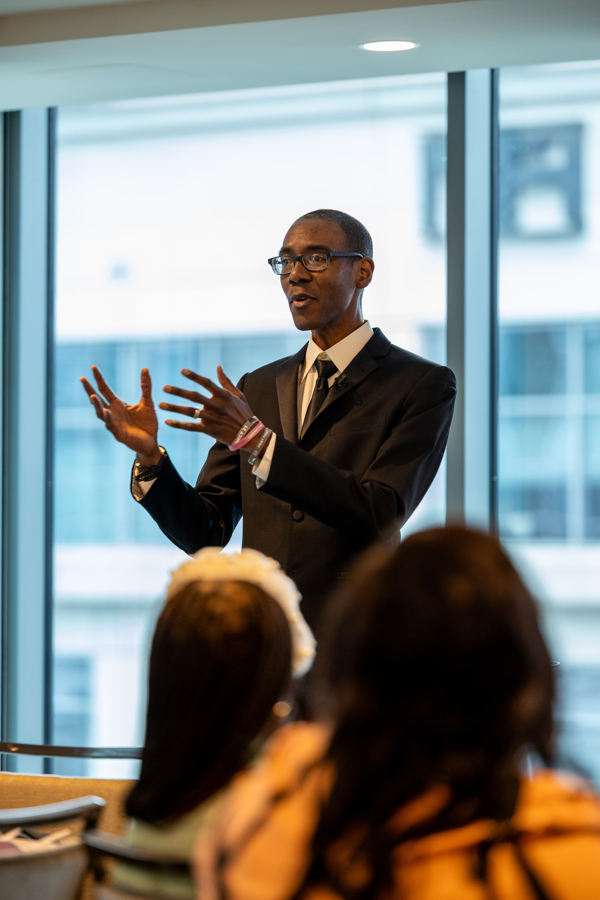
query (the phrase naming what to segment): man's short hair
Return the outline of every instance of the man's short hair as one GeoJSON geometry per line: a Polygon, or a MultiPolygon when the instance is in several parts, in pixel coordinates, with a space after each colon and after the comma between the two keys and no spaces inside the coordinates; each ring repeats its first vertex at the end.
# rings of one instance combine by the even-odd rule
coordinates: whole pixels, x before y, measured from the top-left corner
{"type": "Polygon", "coordinates": [[[301,216],[298,221],[309,219],[322,219],[336,222],[342,229],[346,235],[347,243],[346,250],[359,253],[366,257],[373,257],[373,242],[370,234],[364,225],[358,220],[349,214],[333,209],[317,209],[301,216]]]}

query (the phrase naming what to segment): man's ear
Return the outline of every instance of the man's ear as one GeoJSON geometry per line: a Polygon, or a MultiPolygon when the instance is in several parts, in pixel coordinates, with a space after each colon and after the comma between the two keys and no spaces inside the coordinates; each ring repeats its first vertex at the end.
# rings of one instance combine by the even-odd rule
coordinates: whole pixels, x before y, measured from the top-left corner
{"type": "Polygon", "coordinates": [[[356,283],[356,287],[363,290],[371,283],[373,277],[375,265],[373,259],[366,257],[358,261],[360,262],[357,267],[359,276],[356,283]]]}

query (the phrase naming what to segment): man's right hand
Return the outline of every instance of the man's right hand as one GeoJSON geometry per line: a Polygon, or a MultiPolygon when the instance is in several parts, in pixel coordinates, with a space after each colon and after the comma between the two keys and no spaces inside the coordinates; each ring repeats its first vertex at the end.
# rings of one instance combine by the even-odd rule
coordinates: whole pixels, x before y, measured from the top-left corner
{"type": "Polygon", "coordinates": [[[97,386],[96,391],[85,377],[80,379],[95,409],[97,417],[103,421],[106,427],[117,440],[136,452],[138,462],[144,466],[156,465],[162,457],[157,443],[158,423],[151,392],[152,388],[149,370],[145,367],[141,372],[141,400],[135,405],[127,405],[115,395],[96,366],[91,366],[97,386]]]}

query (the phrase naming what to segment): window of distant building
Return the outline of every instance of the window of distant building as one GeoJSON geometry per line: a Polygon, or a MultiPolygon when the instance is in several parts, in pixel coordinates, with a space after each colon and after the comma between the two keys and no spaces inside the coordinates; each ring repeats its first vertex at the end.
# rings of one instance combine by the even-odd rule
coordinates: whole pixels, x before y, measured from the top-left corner
{"type": "MultiPolygon", "coordinates": [[[[53,677],[53,740],[56,745],[81,747],[89,745],[91,690],[92,680],[90,658],[81,656],[61,656],[57,655],[54,660],[53,677]]],[[[72,776],[85,776],[87,772],[87,762],[83,759],[59,759],[53,760],[53,773],[72,776]]]]}
{"type": "MultiPolygon", "coordinates": [[[[541,127],[503,129],[500,136],[500,161],[502,176],[499,202],[500,206],[500,228],[502,236],[519,240],[574,237],[582,232],[581,177],[582,127],[579,123],[541,127]]],[[[445,207],[446,147],[444,135],[427,136],[424,147],[425,179],[424,233],[433,241],[443,239],[445,231],[445,207]]]]}
{"type": "Polygon", "coordinates": [[[600,328],[596,323],[577,322],[552,325],[532,324],[503,326],[500,337],[500,475],[499,508],[501,533],[507,538],[597,540],[600,534],[600,328]]]}

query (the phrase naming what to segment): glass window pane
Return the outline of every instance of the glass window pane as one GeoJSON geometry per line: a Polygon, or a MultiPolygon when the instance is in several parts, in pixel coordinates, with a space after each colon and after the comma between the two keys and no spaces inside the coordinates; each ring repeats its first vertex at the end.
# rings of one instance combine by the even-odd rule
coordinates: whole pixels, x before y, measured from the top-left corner
{"type": "Polygon", "coordinates": [[[585,329],[584,344],[584,365],[585,391],[588,393],[600,394],[600,327],[592,325],[588,325],[585,329]]]}
{"type": "Polygon", "coordinates": [[[533,327],[527,329],[503,327],[500,337],[500,395],[556,394],[564,392],[566,383],[565,332],[559,329],[541,329],[533,327]]]}
{"type": "Polygon", "coordinates": [[[504,536],[540,538],[565,538],[566,520],[565,496],[566,490],[566,437],[565,420],[557,417],[526,415],[507,415],[501,417],[499,432],[499,513],[501,530],[504,536]]]}
{"type": "Polygon", "coordinates": [[[500,126],[500,335],[499,504],[501,533],[537,587],[543,606],[544,622],[555,659],[559,661],[561,748],[565,756],[581,764],[593,777],[600,779],[600,407],[600,75],[599,61],[501,70],[500,126]]]}
{"type": "Polygon", "coordinates": [[[566,422],[563,418],[557,417],[526,415],[517,416],[507,415],[500,432],[499,472],[502,483],[521,481],[528,483],[546,482],[550,480],[564,481],[566,474],[566,422]]]}
{"type": "MultiPolygon", "coordinates": [[[[365,315],[395,343],[443,362],[445,355],[445,253],[439,211],[443,209],[446,119],[446,79],[441,74],[255,90],[68,108],[59,111],[58,186],[58,282],[56,316],[55,484],[55,654],[62,667],[55,694],[56,734],[67,729],[66,709],[81,689],[84,660],[91,718],[78,731],[92,745],[138,745],[142,738],[143,678],[149,638],[168,573],[183,557],[128,494],[132,454],[115,444],[91,411],[78,379],[97,363],[121,398],[137,401],[141,366],[149,366],[157,396],[165,383],[179,383],[183,366],[213,375],[219,362],[234,381],[260,365],[295,352],[306,338],[294,330],[284,295],[266,260],[278,252],[286,228],[302,213],[321,207],[343,209],[363,220],[374,237],[377,273],[364,299],[365,315]]],[[[211,443],[205,438],[162,428],[160,435],[181,474],[193,484],[211,443]]],[[[410,526],[444,519],[443,471],[410,526]]],[[[118,773],[101,762],[87,765],[90,774],[118,773]]],[[[123,763],[121,775],[134,770],[123,763]]]]}
{"type": "Polygon", "coordinates": [[[584,437],[585,461],[585,534],[588,539],[600,541],[600,404],[597,415],[586,416],[584,437]]]}

